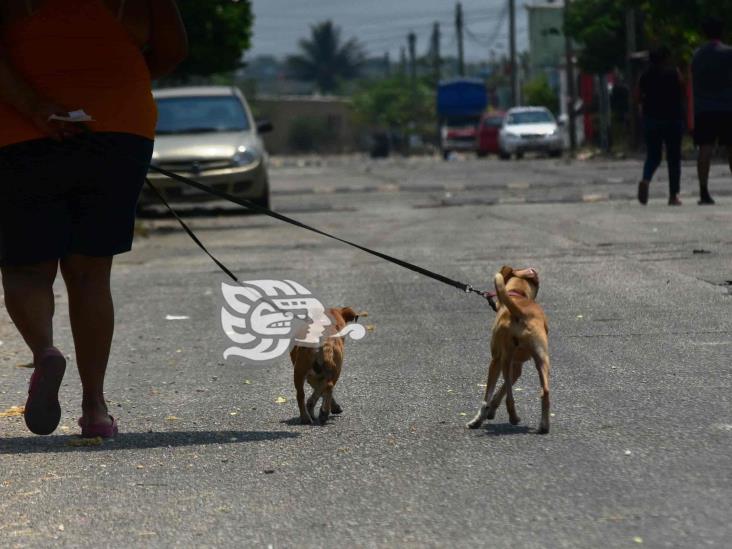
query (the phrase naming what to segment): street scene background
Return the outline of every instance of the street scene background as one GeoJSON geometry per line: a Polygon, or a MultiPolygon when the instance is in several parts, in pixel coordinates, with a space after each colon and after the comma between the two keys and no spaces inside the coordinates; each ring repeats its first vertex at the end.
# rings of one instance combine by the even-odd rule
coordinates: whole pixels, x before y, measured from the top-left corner
{"type": "MultiPolygon", "coordinates": [[[[327,306],[350,306],[364,312],[365,339],[346,342],[343,371],[334,393],[345,411],[322,425],[300,425],[289,356],[264,366],[221,356],[230,343],[221,326],[222,282],[230,282],[157,201],[141,203],[132,252],[116,257],[112,280],[117,328],[105,386],[110,413],[119,421],[121,434],[112,440],[78,438],[79,386],[63,282],[56,281],[55,341],[69,362],[61,389],[62,421],[52,436],[32,436],[22,420],[33,359],[0,304],[0,545],[11,547],[523,547],[530,548],[727,547],[732,533],[732,392],[730,305],[732,282],[732,178],[728,164],[716,157],[709,182],[717,206],[699,207],[695,153],[689,134],[684,139],[680,207],[668,207],[668,176],[662,166],[652,182],[647,207],[636,200],[644,153],[634,82],[647,65],[649,47],[664,40],[684,74],[701,37],[697,27],[710,2],[576,0],[572,2],[443,2],[393,11],[382,1],[369,14],[362,3],[313,2],[313,11],[292,3],[179,1],[190,34],[191,54],[181,69],[156,87],[224,86],[244,95],[263,142],[252,148],[266,195],[240,195],[326,231],[485,290],[502,265],[535,268],[542,280],[537,299],[548,315],[551,363],[551,434],[538,435],[540,380],[529,362],[514,389],[521,424],[511,426],[504,407],[479,430],[464,428],[483,401],[494,313],[485,301],[336,242],[219,200],[164,190],[201,240],[242,280],[294,280],[313,291],[327,306]],[[551,113],[562,148],[500,157],[498,142],[480,150],[479,120],[517,105],[539,107],[551,113]],[[456,113],[439,111],[440,83],[468,80],[484,91],[478,112],[469,113],[473,134],[449,132],[456,113]],[[338,64],[309,46],[340,45],[338,64]]],[[[190,177],[206,177],[201,158],[179,159],[190,177]]]]}

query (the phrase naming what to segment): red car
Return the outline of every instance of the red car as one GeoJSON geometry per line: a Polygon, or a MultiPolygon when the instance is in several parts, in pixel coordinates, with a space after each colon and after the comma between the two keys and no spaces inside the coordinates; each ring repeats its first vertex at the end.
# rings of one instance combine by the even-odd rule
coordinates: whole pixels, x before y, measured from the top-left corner
{"type": "Polygon", "coordinates": [[[481,117],[476,136],[476,149],[478,157],[484,157],[490,154],[499,154],[499,132],[502,126],[505,113],[500,111],[485,112],[481,117]]]}

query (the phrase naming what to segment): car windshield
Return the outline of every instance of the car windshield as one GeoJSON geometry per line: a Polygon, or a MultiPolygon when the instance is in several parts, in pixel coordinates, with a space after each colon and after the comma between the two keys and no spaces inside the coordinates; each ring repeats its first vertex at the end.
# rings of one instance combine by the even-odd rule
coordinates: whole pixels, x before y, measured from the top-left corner
{"type": "Polygon", "coordinates": [[[550,123],[555,122],[551,114],[545,111],[526,111],[524,112],[518,112],[509,114],[507,123],[511,125],[531,124],[550,123]]]}
{"type": "Polygon", "coordinates": [[[503,117],[498,116],[500,117],[489,117],[484,120],[484,127],[490,128],[494,128],[501,127],[501,126],[503,122],[503,117]]]}
{"type": "Polygon", "coordinates": [[[250,130],[250,126],[246,113],[239,99],[234,96],[190,96],[182,97],[161,98],[157,99],[158,114],[158,122],[156,130],[157,135],[225,132],[250,130]]]}

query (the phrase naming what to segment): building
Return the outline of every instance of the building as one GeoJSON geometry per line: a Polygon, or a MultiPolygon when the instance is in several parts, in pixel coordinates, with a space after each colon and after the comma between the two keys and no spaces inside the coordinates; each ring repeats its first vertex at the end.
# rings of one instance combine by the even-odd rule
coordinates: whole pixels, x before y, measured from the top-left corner
{"type": "Polygon", "coordinates": [[[557,90],[559,89],[560,75],[560,67],[564,65],[566,48],[564,32],[564,2],[558,1],[547,1],[545,2],[536,2],[526,5],[528,16],[529,50],[529,78],[533,79],[542,74],[546,74],[552,87],[557,90]]]}

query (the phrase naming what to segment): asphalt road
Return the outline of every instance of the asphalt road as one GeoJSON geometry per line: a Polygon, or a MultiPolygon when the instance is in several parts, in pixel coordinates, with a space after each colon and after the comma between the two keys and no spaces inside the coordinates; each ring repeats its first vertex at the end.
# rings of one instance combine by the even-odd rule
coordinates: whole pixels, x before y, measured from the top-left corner
{"type": "MultiPolygon", "coordinates": [[[[732,327],[730,323],[732,272],[732,178],[716,165],[712,184],[719,205],[710,208],[696,206],[691,166],[685,166],[683,208],[665,206],[665,182],[656,182],[648,208],[633,202],[638,162],[476,161],[397,160],[379,163],[353,158],[275,162],[272,172],[275,208],[330,231],[482,288],[502,264],[536,267],[542,279],[539,297],[549,316],[553,429],[547,436],[536,434],[540,411],[536,370],[526,367],[516,393],[521,425],[510,426],[504,407],[477,432],[463,428],[481,401],[493,314],[485,302],[342,245],[260,216],[206,215],[189,218],[200,237],[243,279],[293,279],[317,293],[327,305],[347,304],[368,312],[366,338],[347,342],[344,371],[335,392],[345,412],[324,426],[299,426],[290,363],[285,356],[267,368],[221,357],[228,344],[220,324],[222,275],[169,219],[145,219],[133,252],[118,259],[113,281],[117,307],[117,329],[106,392],[124,434],[99,446],[75,447],[80,396],[62,285],[58,284],[57,343],[71,358],[62,390],[63,416],[60,428],[48,438],[29,435],[20,417],[0,417],[0,546],[22,547],[218,546],[307,547],[728,547],[732,533],[732,327]]],[[[0,307],[0,412],[24,403],[29,369],[17,367],[30,360],[0,307]]]]}

